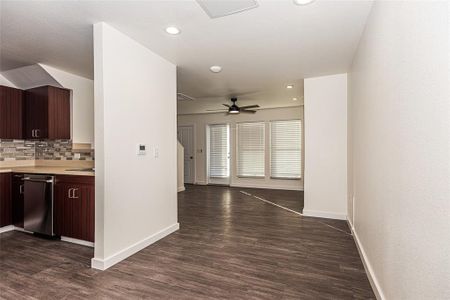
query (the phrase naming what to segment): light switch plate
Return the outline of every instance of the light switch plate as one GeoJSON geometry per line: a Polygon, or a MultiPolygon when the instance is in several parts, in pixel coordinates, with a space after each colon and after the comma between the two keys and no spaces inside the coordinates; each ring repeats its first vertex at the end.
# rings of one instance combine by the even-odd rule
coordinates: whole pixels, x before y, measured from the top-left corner
{"type": "Polygon", "coordinates": [[[137,147],[137,155],[146,155],[146,150],[147,148],[145,144],[138,144],[137,147]]]}

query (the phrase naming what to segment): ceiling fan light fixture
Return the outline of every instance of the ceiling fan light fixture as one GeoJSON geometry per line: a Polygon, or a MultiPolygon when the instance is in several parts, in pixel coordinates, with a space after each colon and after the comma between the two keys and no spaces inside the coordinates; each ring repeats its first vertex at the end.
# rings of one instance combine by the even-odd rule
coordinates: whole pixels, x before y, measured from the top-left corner
{"type": "Polygon", "coordinates": [[[259,108],[260,106],[256,104],[243,106],[239,107],[240,106],[236,105],[237,100],[236,96],[231,98],[232,105],[226,104],[221,104],[227,109],[208,109],[205,111],[226,111],[228,115],[229,114],[252,113],[251,114],[257,113],[256,112],[255,108],[259,108]]]}
{"type": "Polygon", "coordinates": [[[293,0],[294,4],[301,6],[307,5],[312,3],[316,0],[293,0]]]}
{"type": "Polygon", "coordinates": [[[299,100],[295,97],[291,99],[294,101],[295,101],[299,100]]]}

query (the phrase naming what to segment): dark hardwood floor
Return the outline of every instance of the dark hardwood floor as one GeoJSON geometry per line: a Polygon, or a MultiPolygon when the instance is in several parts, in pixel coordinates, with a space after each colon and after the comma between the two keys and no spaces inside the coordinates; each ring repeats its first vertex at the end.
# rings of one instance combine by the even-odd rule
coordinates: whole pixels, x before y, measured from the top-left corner
{"type": "Polygon", "coordinates": [[[283,190],[266,189],[244,188],[235,188],[241,191],[243,191],[250,194],[267,200],[292,210],[302,213],[304,206],[304,195],[303,191],[283,190]]]}
{"type": "MultiPolygon", "coordinates": [[[[90,259],[93,254],[93,249],[63,242],[42,240],[21,232],[8,232],[0,235],[0,299],[227,299],[375,299],[351,235],[324,225],[324,219],[302,217],[240,193],[240,189],[219,187],[191,186],[185,192],[179,193],[179,214],[180,230],[145,249],[106,271],[102,272],[90,269],[90,259]]],[[[344,227],[344,221],[326,220],[326,224],[344,227]]]]}

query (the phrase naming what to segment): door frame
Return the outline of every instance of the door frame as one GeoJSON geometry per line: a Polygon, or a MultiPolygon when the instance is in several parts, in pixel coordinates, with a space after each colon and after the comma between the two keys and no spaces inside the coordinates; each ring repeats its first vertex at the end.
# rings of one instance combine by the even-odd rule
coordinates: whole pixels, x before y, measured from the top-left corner
{"type": "Polygon", "coordinates": [[[189,123],[185,124],[182,125],[178,124],[177,125],[177,142],[178,140],[178,129],[181,127],[191,127],[193,132],[193,177],[192,184],[198,184],[197,179],[196,161],[197,161],[196,155],[197,151],[197,147],[196,128],[196,124],[194,123],[189,123]]]}
{"type": "Polygon", "coordinates": [[[232,161],[231,128],[231,123],[227,122],[222,122],[224,123],[209,123],[205,124],[205,139],[206,143],[205,148],[206,165],[205,163],[206,168],[205,172],[206,176],[206,184],[221,185],[231,186],[232,168],[232,161]],[[227,125],[228,127],[228,138],[229,154],[228,152],[229,158],[229,167],[228,165],[229,171],[229,176],[227,182],[224,181],[223,183],[217,182],[211,182],[210,177],[209,171],[210,155],[210,126],[212,125],[227,125]]]}

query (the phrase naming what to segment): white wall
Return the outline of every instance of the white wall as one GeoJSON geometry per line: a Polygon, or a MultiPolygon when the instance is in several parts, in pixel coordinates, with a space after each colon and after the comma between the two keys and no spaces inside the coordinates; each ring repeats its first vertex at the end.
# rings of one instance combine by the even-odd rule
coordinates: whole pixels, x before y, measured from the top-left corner
{"type": "Polygon", "coordinates": [[[450,299],[450,127],[449,62],[450,58],[449,39],[449,2],[401,2],[375,1],[350,72],[352,140],[353,149],[354,205],[354,230],[379,297],[387,299],[450,299]]]}
{"type": "Polygon", "coordinates": [[[17,87],[7,79],[1,74],[0,75],[0,85],[8,86],[9,87],[15,87],[13,88],[17,87]]]}
{"type": "Polygon", "coordinates": [[[347,213],[347,74],[336,75],[305,79],[305,156],[304,215],[346,219],[347,213]]]}
{"type": "Polygon", "coordinates": [[[104,23],[94,24],[95,100],[96,168],[96,203],[95,256],[92,262],[94,268],[104,269],[138,251],[168,234],[178,229],[177,216],[177,151],[176,128],[176,66],[165,60],[130,38],[104,23]],[[140,157],[136,153],[138,143],[147,144],[148,154],[140,157]],[[153,156],[154,148],[158,149],[159,157],[153,156]]]}
{"type": "MultiPolygon", "coordinates": [[[[228,123],[230,126],[230,147],[231,153],[230,170],[231,186],[241,186],[263,188],[273,188],[299,190],[303,190],[303,179],[299,180],[283,180],[270,178],[270,150],[269,143],[266,143],[265,179],[243,178],[236,177],[236,123],[243,122],[280,120],[303,119],[303,108],[299,106],[296,107],[259,110],[256,114],[249,114],[227,115],[224,113],[202,114],[178,115],[178,126],[189,125],[195,125],[196,154],[195,156],[196,174],[195,183],[200,184],[207,184],[207,149],[206,128],[208,124],[223,124],[228,123]]],[[[270,137],[270,131],[269,126],[266,126],[266,142],[270,137]]]]}
{"type": "Polygon", "coordinates": [[[72,118],[72,139],[74,143],[88,143],[94,146],[94,81],[89,79],[72,74],[40,63],[41,67],[45,70],[57,81],[64,87],[72,90],[72,100],[71,104],[72,118]]]}

